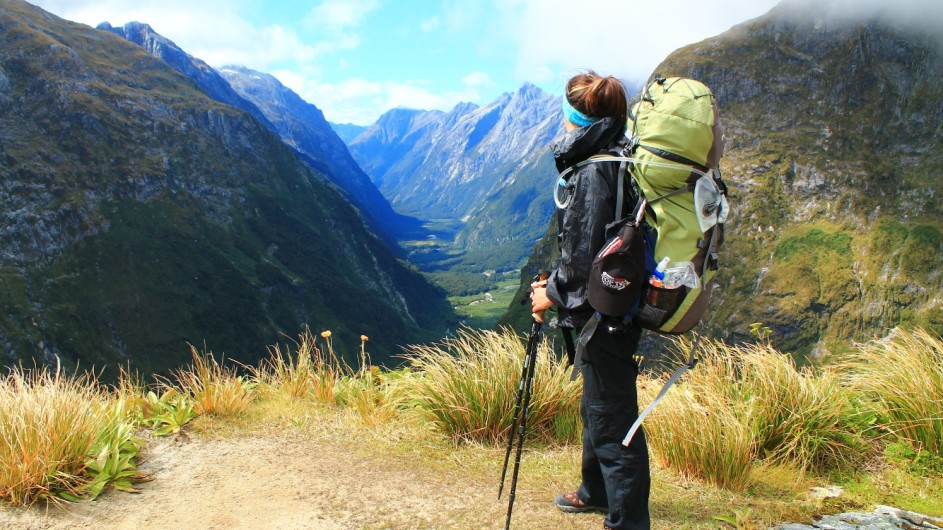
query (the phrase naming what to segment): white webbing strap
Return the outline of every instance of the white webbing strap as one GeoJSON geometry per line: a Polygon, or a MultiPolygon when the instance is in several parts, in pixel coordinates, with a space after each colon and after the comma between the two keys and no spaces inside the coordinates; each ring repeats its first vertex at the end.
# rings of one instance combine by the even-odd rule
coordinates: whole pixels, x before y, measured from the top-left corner
{"type": "Polygon", "coordinates": [[[622,443],[624,446],[628,446],[647,415],[651,412],[666,394],[669,388],[689,369],[693,368],[697,364],[695,353],[701,336],[697,335],[689,355],[687,362],[677,369],[668,380],[654,400],[643,411],[634,422],[622,443]]]}

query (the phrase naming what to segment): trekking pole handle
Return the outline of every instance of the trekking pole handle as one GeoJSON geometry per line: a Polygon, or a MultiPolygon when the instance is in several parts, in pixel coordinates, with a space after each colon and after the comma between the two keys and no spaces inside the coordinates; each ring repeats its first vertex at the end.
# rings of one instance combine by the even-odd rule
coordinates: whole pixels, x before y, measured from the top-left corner
{"type": "MultiPolygon", "coordinates": [[[[531,279],[531,284],[540,281],[546,281],[549,277],[549,273],[546,271],[541,271],[531,279]]],[[[520,304],[523,305],[529,301],[530,297],[533,292],[533,287],[529,286],[527,294],[524,295],[520,301],[520,304]]]]}
{"type": "MultiPolygon", "coordinates": [[[[532,307],[532,320],[533,328],[535,332],[543,322],[546,309],[551,308],[553,304],[544,294],[539,305],[544,308],[536,311],[532,307]]],[[[535,284],[542,282],[541,286],[545,291],[547,281],[549,277],[548,273],[542,271],[532,279],[530,290],[527,298],[531,299],[536,307],[537,302],[534,296],[535,284]]],[[[526,302],[526,299],[521,302],[526,302]]]]}

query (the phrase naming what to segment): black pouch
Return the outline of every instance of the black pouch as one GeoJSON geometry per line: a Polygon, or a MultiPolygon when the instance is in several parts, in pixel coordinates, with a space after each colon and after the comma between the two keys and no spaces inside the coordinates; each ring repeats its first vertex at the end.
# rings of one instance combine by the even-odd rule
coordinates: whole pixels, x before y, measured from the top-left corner
{"type": "Polygon", "coordinates": [[[642,289],[640,301],[640,306],[634,320],[637,325],[646,329],[657,330],[671,318],[684,301],[689,289],[685,286],[674,288],[658,287],[648,283],[642,289]]]}
{"type": "Polygon", "coordinates": [[[592,263],[587,289],[587,297],[590,304],[595,310],[604,315],[623,317],[636,305],[643,287],[646,283],[646,259],[644,241],[645,228],[636,224],[633,219],[626,218],[616,225],[617,231],[599,252],[592,263]]]}

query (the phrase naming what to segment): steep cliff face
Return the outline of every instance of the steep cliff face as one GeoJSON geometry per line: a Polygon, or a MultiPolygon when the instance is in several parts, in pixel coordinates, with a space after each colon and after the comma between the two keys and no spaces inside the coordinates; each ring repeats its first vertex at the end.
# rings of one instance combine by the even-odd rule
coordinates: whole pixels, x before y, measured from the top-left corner
{"type": "MultiPolygon", "coordinates": [[[[748,339],[751,322],[762,322],[773,330],[773,344],[813,358],[845,349],[850,342],[880,336],[897,324],[918,325],[943,333],[943,276],[938,262],[943,243],[940,199],[943,188],[939,176],[943,167],[943,86],[943,57],[940,33],[914,26],[903,28],[882,18],[840,15],[825,2],[810,10],[807,2],[787,1],[763,16],[708,40],[675,51],[656,70],[659,74],[689,76],[706,82],[717,94],[726,128],[727,154],[721,166],[731,190],[734,209],[722,258],[724,268],[707,322],[711,333],[733,340],[748,339]]],[[[534,262],[547,263],[549,255],[534,262]]]]}
{"type": "Polygon", "coordinates": [[[302,153],[312,166],[329,177],[374,223],[378,230],[402,236],[412,232],[419,227],[415,220],[396,214],[389,203],[351,156],[345,144],[331,127],[320,110],[283,85],[271,75],[238,66],[228,66],[220,69],[220,73],[241,96],[255,104],[274,126],[275,130],[285,143],[302,153]]]}
{"type": "MultiPolygon", "coordinates": [[[[433,138],[440,135],[439,131],[448,123],[452,123],[477,107],[469,104],[456,106],[450,113],[397,108],[384,113],[377,122],[355,138],[349,146],[352,155],[381,191],[399,211],[407,210],[410,193],[404,191],[404,187],[414,188],[412,181],[416,178],[415,173],[426,164],[433,148],[433,138]]],[[[415,214],[423,213],[421,209],[411,208],[415,214]]],[[[426,212],[428,218],[432,214],[426,212]]]]}
{"type": "Polygon", "coordinates": [[[367,230],[359,213],[261,122],[246,112],[209,98],[193,82],[141,48],[111,34],[64,21],[21,1],[0,4],[0,202],[5,206],[0,216],[0,343],[7,361],[60,358],[66,366],[102,369],[110,376],[123,363],[147,373],[164,371],[188,359],[187,341],[250,364],[265,354],[267,346],[299,332],[305,325],[334,331],[335,349],[353,354],[366,333],[380,363],[399,350],[395,345],[439,336],[450,323],[451,310],[440,292],[398,261],[389,248],[367,230]]]}
{"type": "Polygon", "coordinates": [[[130,22],[121,27],[113,27],[108,21],[97,25],[97,29],[113,33],[140,46],[153,56],[162,60],[179,72],[193,80],[200,89],[214,100],[244,110],[271,128],[273,128],[259,108],[239,95],[219,73],[203,61],[188,54],[173,42],[155,31],[150,25],[138,22],[130,22]]]}
{"type": "Polygon", "coordinates": [[[727,163],[742,201],[727,259],[734,263],[716,318],[738,324],[734,331],[741,333],[750,320],[766,322],[784,346],[812,354],[838,349],[844,341],[868,339],[898,324],[917,324],[943,332],[943,283],[938,268],[928,264],[943,248],[943,225],[939,207],[941,194],[943,90],[936,80],[943,78],[943,54],[939,36],[897,27],[884,19],[862,16],[850,18],[799,8],[802,2],[785,2],[763,18],[741,26],[716,39],[681,50],[669,57],[659,69],[694,75],[717,87],[730,128],[731,156],[727,163]]]}

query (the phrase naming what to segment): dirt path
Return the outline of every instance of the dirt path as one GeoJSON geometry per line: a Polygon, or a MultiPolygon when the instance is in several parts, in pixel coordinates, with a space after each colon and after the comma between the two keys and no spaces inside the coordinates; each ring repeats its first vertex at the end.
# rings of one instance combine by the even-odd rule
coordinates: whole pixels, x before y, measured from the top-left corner
{"type": "MultiPolygon", "coordinates": [[[[289,434],[221,440],[174,441],[163,438],[150,440],[141,469],[151,474],[155,480],[140,485],[141,495],[110,492],[93,502],[48,510],[0,508],[0,528],[33,529],[105,528],[110,529],[219,529],[263,528],[324,530],[347,529],[402,529],[503,528],[507,501],[496,501],[497,475],[489,482],[470,480],[460,470],[444,475],[414,462],[353,455],[338,443],[289,434]]],[[[553,509],[546,493],[528,491],[519,487],[514,513],[514,528],[601,528],[601,515],[566,516],[553,509]]]]}

